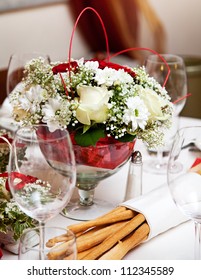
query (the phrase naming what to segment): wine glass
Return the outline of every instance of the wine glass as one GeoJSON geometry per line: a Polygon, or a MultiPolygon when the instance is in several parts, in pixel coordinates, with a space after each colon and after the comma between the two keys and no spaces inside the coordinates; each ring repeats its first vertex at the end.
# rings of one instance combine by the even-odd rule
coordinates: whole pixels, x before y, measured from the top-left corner
{"type": "Polygon", "coordinates": [[[50,59],[49,55],[37,52],[23,52],[19,53],[15,53],[11,55],[9,61],[8,66],[7,79],[6,83],[7,91],[7,97],[17,85],[20,86],[20,83],[25,76],[26,75],[25,68],[26,63],[28,63],[31,59],[35,59],[40,57],[42,59],[47,63],[50,63],[50,59]]]}
{"type": "Polygon", "coordinates": [[[44,234],[42,230],[45,223],[62,211],[69,201],[75,185],[76,175],[76,169],[73,149],[69,134],[67,130],[57,130],[53,132],[50,132],[47,125],[43,124],[30,127],[22,127],[17,130],[13,140],[9,158],[8,169],[8,176],[10,189],[14,198],[23,212],[34,219],[38,221],[41,227],[40,236],[41,259],[43,259],[44,239],[44,234]]]}
{"type": "Polygon", "coordinates": [[[173,199],[176,204],[183,213],[194,222],[195,226],[195,259],[201,259],[201,126],[193,126],[191,127],[184,127],[179,130],[178,131],[175,137],[171,151],[169,156],[167,177],[169,189],[173,199]]]}
{"type": "MultiPolygon", "coordinates": [[[[43,226],[45,244],[44,251],[44,256],[46,260],[76,260],[77,255],[76,240],[74,233],[66,228],[57,227],[53,226],[43,226]]],[[[40,249],[39,245],[40,237],[40,230],[39,226],[34,228],[31,228],[24,231],[19,240],[18,257],[19,260],[40,260],[40,249]]]]}
{"type": "Polygon", "coordinates": [[[175,134],[178,129],[179,125],[179,115],[185,105],[187,92],[187,78],[185,66],[183,59],[179,56],[172,54],[163,54],[161,55],[165,60],[167,64],[166,66],[165,62],[157,55],[150,55],[146,60],[145,64],[147,73],[154,78],[163,86],[165,82],[168,72],[168,64],[170,70],[170,74],[166,83],[165,87],[171,99],[170,99],[173,104],[173,113],[172,124],[170,128],[163,131],[164,133],[164,145],[153,149],[148,148],[149,155],[156,155],[156,158],[149,160],[144,162],[144,170],[150,172],[158,174],[165,174],[167,171],[167,161],[169,153],[175,134]]]}

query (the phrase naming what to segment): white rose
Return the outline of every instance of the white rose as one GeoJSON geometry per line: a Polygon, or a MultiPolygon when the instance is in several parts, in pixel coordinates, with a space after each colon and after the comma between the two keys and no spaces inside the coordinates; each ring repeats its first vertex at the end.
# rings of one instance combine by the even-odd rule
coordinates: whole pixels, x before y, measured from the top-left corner
{"type": "Polygon", "coordinates": [[[110,95],[110,92],[105,88],[99,87],[83,86],[79,86],[77,90],[78,94],[80,97],[80,103],[76,111],[76,117],[80,123],[88,125],[90,125],[92,120],[98,123],[104,122],[107,118],[108,107],[108,103],[110,95]]]}
{"type": "Polygon", "coordinates": [[[140,92],[139,94],[141,99],[143,100],[150,114],[149,117],[150,120],[164,120],[168,118],[168,116],[164,115],[162,111],[162,108],[169,104],[169,102],[170,101],[166,100],[157,94],[154,90],[150,89],[145,89],[143,88],[140,92]]]}

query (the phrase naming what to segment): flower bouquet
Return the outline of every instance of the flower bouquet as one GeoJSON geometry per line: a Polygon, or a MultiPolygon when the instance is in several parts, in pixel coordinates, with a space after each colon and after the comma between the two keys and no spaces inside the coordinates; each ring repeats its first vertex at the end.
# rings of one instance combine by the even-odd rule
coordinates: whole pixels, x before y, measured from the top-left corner
{"type": "MultiPolygon", "coordinates": [[[[113,174],[129,159],[134,147],[135,140],[140,139],[150,146],[159,146],[163,141],[164,128],[170,127],[173,108],[170,98],[164,86],[160,85],[154,78],[149,76],[143,66],[133,67],[111,63],[108,49],[106,59],[101,60],[94,58],[87,60],[83,58],[77,59],[71,59],[71,52],[73,31],[72,35],[68,61],[62,62],[52,62],[48,64],[41,58],[31,60],[25,67],[26,77],[13,91],[9,97],[13,110],[13,118],[21,125],[32,125],[45,122],[53,133],[59,128],[67,129],[70,133],[74,149],[77,166],[77,184],[82,191],[89,191],[94,188],[95,183],[113,174]]],[[[89,205],[93,203],[89,196],[84,192],[82,203],[89,205]]],[[[87,9],[93,9],[88,7],[81,14],[87,9]]]]}
{"type": "Polygon", "coordinates": [[[27,77],[13,90],[9,97],[10,102],[13,107],[13,117],[21,125],[33,125],[39,123],[46,123],[52,132],[59,128],[67,129],[73,133],[73,141],[82,146],[90,146],[96,145],[99,140],[106,137],[111,140],[112,139],[124,142],[129,142],[136,138],[141,139],[149,145],[158,145],[162,142],[163,136],[162,128],[169,127],[172,114],[172,105],[170,98],[165,89],[153,78],[146,74],[145,67],[139,67],[133,68],[95,59],[89,60],[80,59],[64,63],[55,62],[47,65],[41,57],[30,61],[26,66],[27,77]]]}

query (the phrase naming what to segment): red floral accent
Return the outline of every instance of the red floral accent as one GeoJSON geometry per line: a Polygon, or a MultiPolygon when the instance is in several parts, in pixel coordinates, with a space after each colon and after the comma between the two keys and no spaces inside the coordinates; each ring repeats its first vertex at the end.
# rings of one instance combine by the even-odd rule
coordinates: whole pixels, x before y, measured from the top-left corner
{"type": "MultiPolygon", "coordinates": [[[[90,60],[87,61],[96,61],[99,63],[99,67],[100,69],[104,69],[106,67],[111,68],[117,70],[122,69],[133,77],[137,76],[136,75],[136,74],[133,70],[128,67],[117,64],[110,62],[106,62],[105,60],[101,60],[94,58],[90,60]]],[[[77,71],[78,65],[76,61],[73,61],[69,63],[63,63],[53,67],[52,70],[54,75],[55,74],[65,72],[69,69],[73,71],[73,72],[77,71]]]]}
{"type": "Polygon", "coordinates": [[[63,63],[53,67],[52,70],[54,75],[55,74],[65,72],[67,72],[68,69],[75,71],[78,67],[78,66],[77,62],[73,61],[74,62],[67,63],[63,63]]]}
{"type": "Polygon", "coordinates": [[[106,67],[111,68],[117,70],[122,69],[133,77],[137,76],[136,75],[136,74],[133,70],[128,67],[117,64],[111,62],[107,62],[104,60],[95,59],[92,59],[88,61],[98,61],[99,63],[99,67],[100,69],[104,69],[106,67]]]}

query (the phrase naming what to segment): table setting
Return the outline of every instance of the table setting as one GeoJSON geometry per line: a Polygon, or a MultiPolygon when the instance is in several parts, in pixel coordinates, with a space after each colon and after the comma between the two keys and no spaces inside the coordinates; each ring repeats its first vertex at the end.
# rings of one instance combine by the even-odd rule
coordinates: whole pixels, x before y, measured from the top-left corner
{"type": "MultiPolygon", "coordinates": [[[[145,242],[128,253],[126,255],[123,259],[127,260],[150,259],[170,259],[175,260],[177,259],[190,260],[194,259],[194,225],[190,220],[186,220],[182,215],[182,219],[177,221],[177,224],[145,242]]],[[[125,196],[129,163],[126,163],[117,173],[101,182],[100,183],[95,194],[95,197],[107,201],[107,200],[114,205],[118,205],[122,204],[125,196]]],[[[158,194],[158,189],[165,191],[167,191],[167,177],[165,174],[159,175],[146,172],[143,169],[142,184],[142,194],[145,195],[155,191],[158,194]]],[[[47,223],[48,226],[58,225],[56,226],[65,227],[79,223],[79,221],[69,219],[60,214],[47,223]]],[[[180,127],[183,127],[193,125],[200,125],[201,123],[200,119],[196,119],[183,117],[180,117],[180,127]]],[[[138,141],[136,144],[136,148],[142,152],[143,161],[150,158],[150,156],[146,148],[142,142],[138,141]]],[[[3,260],[15,260],[19,257],[8,250],[3,249],[3,260]]],[[[163,219],[162,213],[159,211],[158,215],[163,219]]],[[[77,198],[76,189],[73,197],[77,198]]],[[[150,204],[151,205],[155,204],[153,200],[150,204]]],[[[170,223],[172,219],[168,216],[170,223]]],[[[160,194],[159,196],[158,201],[160,198],[160,194]]]]}
{"type": "Polygon", "coordinates": [[[171,62],[178,71],[173,78],[166,56],[146,48],[162,65],[160,75],[155,78],[144,65],[132,67],[111,62],[112,58],[130,50],[126,50],[110,56],[107,36],[102,20],[95,10],[89,7],[82,11],[75,24],[70,42],[68,60],[64,62],[53,62],[40,56],[29,60],[24,66],[24,76],[12,89],[0,109],[0,123],[1,127],[0,140],[1,155],[6,163],[1,166],[0,175],[0,197],[2,216],[0,231],[7,235],[10,229],[14,231],[17,221],[5,227],[8,218],[13,218],[12,211],[7,205],[14,200],[21,216],[25,215],[28,220],[20,232],[20,236],[13,235],[14,249],[10,249],[10,243],[0,239],[2,260],[22,259],[57,260],[121,260],[150,259],[201,259],[200,228],[200,214],[201,148],[201,120],[178,116],[190,96],[187,92],[186,77],[180,69],[177,55],[171,62]],[[98,17],[105,33],[107,55],[103,60],[95,58],[89,59],[72,59],[71,54],[73,37],[79,18],[87,10],[92,10],[98,17]],[[164,172],[155,172],[145,167],[167,143],[171,144],[167,151],[167,163],[164,172]],[[140,172],[135,174],[131,168],[134,154],[140,156],[140,172]],[[173,136],[168,139],[164,136],[176,125],[173,136]],[[184,86],[175,88],[176,94],[171,88],[178,83],[184,86]],[[134,192],[136,183],[141,192],[134,192]],[[168,80],[173,81],[168,92],[168,80]],[[173,121],[177,116],[177,124],[173,121]],[[180,78],[175,81],[177,74],[180,78]]]}

